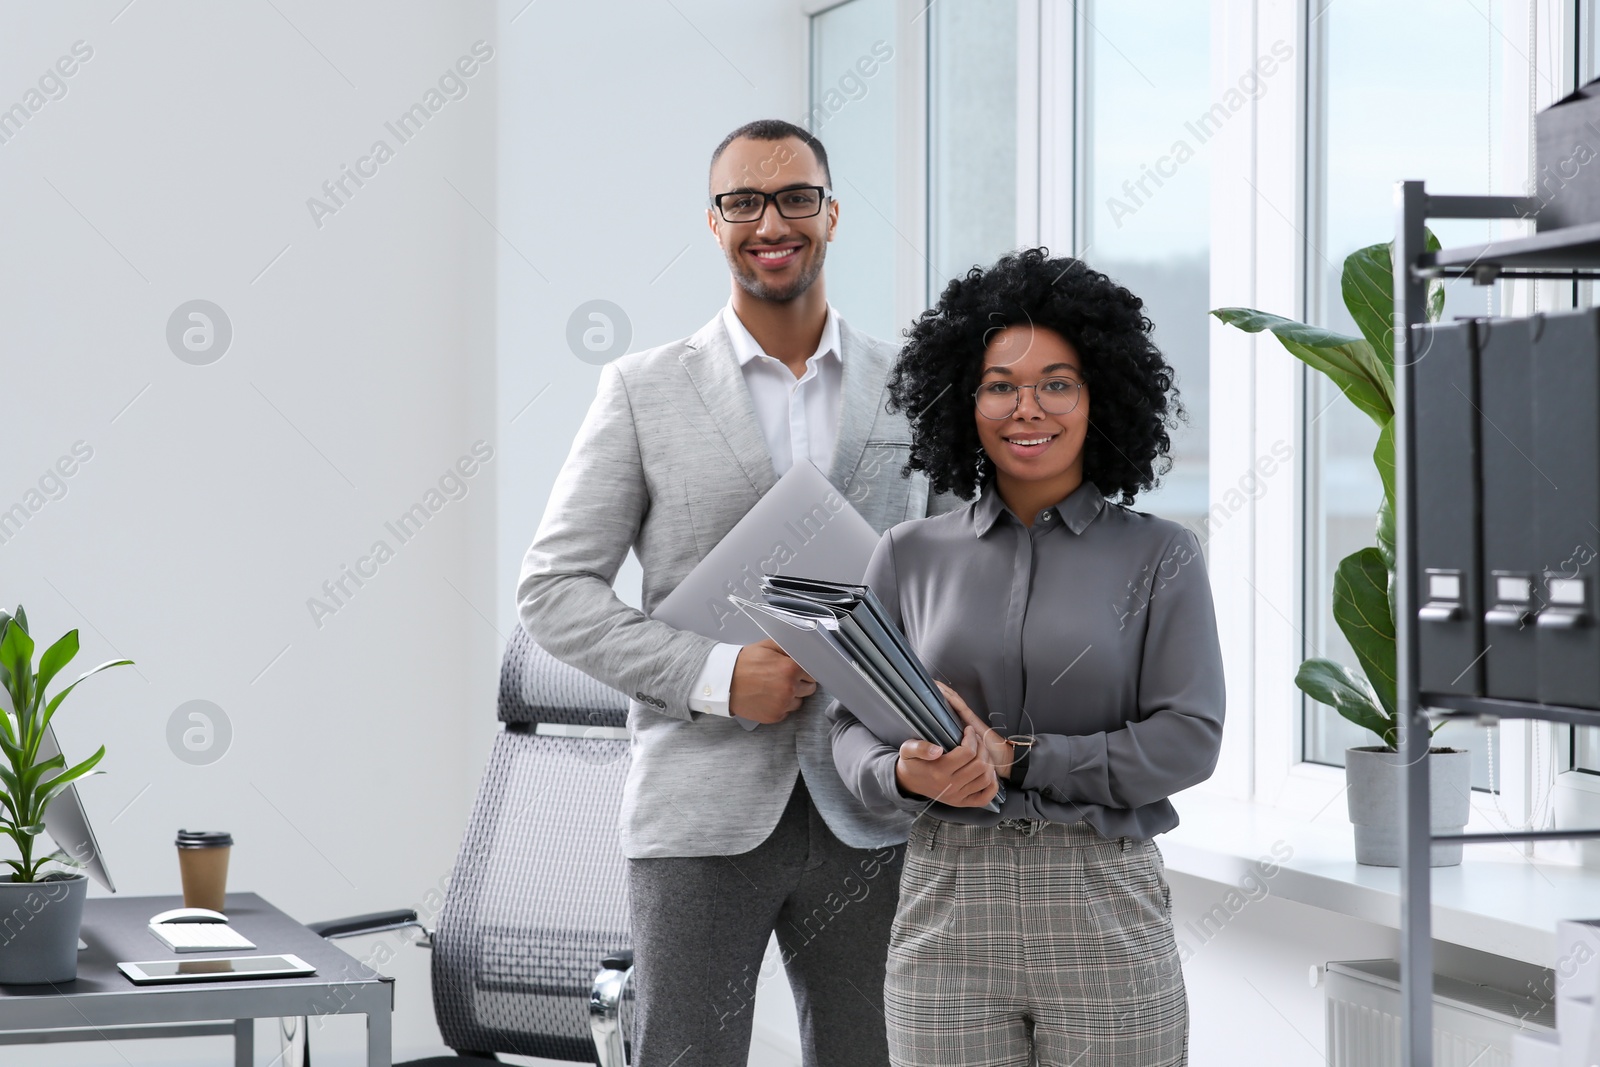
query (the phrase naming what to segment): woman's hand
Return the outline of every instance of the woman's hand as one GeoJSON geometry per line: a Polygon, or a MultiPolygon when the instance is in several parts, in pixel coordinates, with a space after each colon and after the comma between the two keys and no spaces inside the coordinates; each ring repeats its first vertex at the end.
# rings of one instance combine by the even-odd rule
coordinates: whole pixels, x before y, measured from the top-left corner
{"type": "Polygon", "coordinates": [[[980,742],[980,754],[994,769],[998,778],[1005,778],[1009,775],[1014,757],[1013,746],[996,731],[977,716],[958,693],[950,687],[936,680],[936,684],[969,732],[975,733],[980,742]]]}
{"type": "Polygon", "coordinates": [[[958,807],[979,807],[987,804],[997,792],[999,783],[993,767],[981,754],[981,745],[976,731],[968,727],[960,745],[948,752],[928,741],[908,740],[902,744],[895,768],[897,782],[904,792],[958,807]]]}

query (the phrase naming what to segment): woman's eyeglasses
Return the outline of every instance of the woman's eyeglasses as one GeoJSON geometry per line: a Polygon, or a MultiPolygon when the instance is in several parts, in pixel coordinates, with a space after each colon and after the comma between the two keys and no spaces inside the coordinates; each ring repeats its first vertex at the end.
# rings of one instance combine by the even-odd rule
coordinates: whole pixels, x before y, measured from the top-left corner
{"type": "Polygon", "coordinates": [[[1065,377],[1044,378],[1033,385],[1022,385],[1002,380],[986,382],[975,391],[974,396],[978,412],[988,418],[998,420],[1010,417],[1017,410],[1023,389],[1033,389],[1037,405],[1047,414],[1064,415],[1074,410],[1078,403],[1084,383],[1065,377]]]}

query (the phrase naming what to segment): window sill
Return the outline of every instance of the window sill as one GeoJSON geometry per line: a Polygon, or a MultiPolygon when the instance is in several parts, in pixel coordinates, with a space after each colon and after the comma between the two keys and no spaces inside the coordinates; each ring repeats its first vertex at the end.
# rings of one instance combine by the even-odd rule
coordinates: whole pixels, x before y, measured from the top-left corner
{"type": "MultiPolygon", "coordinates": [[[[1354,861],[1352,829],[1343,818],[1342,806],[1330,810],[1339,818],[1313,822],[1268,806],[1190,790],[1173,798],[1182,821],[1179,827],[1157,839],[1168,869],[1225,885],[1240,886],[1242,896],[1259,896],[1262,881],[1269,894],[1393,929],[1399,929],[1399,869],[1362,866],[1354,861]],[[1270,878],[1262,878],[1262,860],[1279,866],[1270,878]]],[[[1461,866],[1432,869],[1433,938],[1547,968],[1555,965],[1555,930],[1557,919],[1595,916],[1600,898],[1600,870],[1533,860],[1509,845],[1467,845],[1461,866]]]]}

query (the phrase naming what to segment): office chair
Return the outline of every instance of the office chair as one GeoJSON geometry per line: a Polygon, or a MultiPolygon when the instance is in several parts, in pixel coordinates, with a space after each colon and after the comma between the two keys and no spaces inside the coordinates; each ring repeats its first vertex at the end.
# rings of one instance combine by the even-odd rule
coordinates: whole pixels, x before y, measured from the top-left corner
{"type": "MultiPolygon", "coordinates": [[[[618,816],[629,759],[625,696],[545,653],[519,626],[506,649],[501,668],[498,707],[505,728],[496,738],[434,931],[423,929],[414,910],[394,911],[313,924],[309,927],[329,939],[414,927],[424,931],[418,943],[432,948],[432,988],[437,1021],[444,1040],[458,1055],[413,1061],[403,1067],[463,1067],[508,1053],[611,1067],[625,1067],[632,1006],[632,954],[625,894],[625,863],[618,840],[618,816]]],[[[284,1067],[310,1067],[305,1018],[283,1021],[284,1067]]]]}

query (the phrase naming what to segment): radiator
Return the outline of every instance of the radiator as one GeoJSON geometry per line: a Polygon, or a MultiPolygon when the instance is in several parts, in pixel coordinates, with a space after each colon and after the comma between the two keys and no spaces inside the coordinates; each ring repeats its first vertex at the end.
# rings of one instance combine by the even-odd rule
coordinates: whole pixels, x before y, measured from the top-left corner
{"type": "MultiPolygon", "coordinates": [[[[1434,1067],[1512,1067],[1512,1037],[1521,1029],[1554,1034],[1553,984],[1531,983],[1520,973],[1527,988],[1519,991],[1497,988],[1494,984],[1436,973],[1433,1018],[1434,1067]]],[[[1331,1067],[1400,1067],[1401,998],[1397,960],[1330,961],[1326,966],[1325,987],[1327,1064],[1331,1067]]]]}

